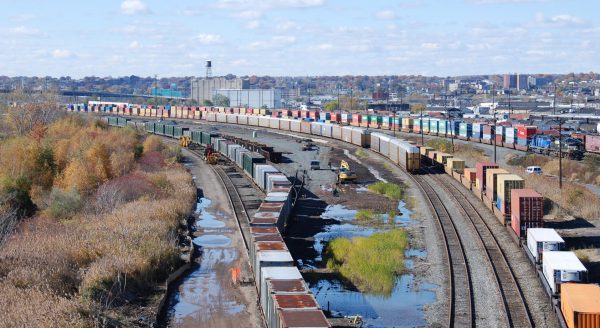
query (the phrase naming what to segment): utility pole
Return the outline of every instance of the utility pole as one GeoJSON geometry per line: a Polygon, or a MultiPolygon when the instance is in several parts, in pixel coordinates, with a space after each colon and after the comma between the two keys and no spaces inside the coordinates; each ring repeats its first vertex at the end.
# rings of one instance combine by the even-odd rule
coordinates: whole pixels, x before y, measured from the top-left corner
{"type": "Polygon", "coordinates": [[[562,192],[562,118],[559,118],[559,188],[562,192]]]}
{"type": "Polygon", "coordinates": [[[421,145],[423,146],[425,145],[424,141],[423,124],[423,110],[426,105],[425,106],[421,106],[420,117],[420,123],[421,141],[421,145]]]}
{"type": "Polygon", "coordinates": [[[554,87],[553,104],[553,115],[556,115],[556,98],[557,88],[556,83],[554,83],[554,87]]]}
{"type": "MultiPolygon", "coordinates": [[[[497,121],[496,116],[497,106],[495,106],[495,84],[492,84],[492,106],[494,106],[494,111],[493,116],[495,131],[497,127],[497,121]]],[[[496,135],[494,135],[494,163],[497,163],[497,142],[496,135]]]]}
{"type": "Polygon", "coordinates": [[[337,106],[338,112],[340,116],[341,117],[340,94],[340,86],[338,82],[337,87],[337,106]]]}

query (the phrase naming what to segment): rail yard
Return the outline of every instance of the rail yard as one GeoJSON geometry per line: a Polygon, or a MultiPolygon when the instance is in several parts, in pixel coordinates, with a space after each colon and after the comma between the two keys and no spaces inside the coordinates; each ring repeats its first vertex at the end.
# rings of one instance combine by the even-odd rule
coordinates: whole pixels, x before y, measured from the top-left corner
{"type": "MultiPolygon", "coordinates": [[[[330,125],[329,130],[322,124],[305,127],[299,122],[296,129],[293,121],[284,124],[277,118],[270,117],[258,132],[252,126],[260,127],[262,119],[249,116],[241,120],[240,115],[226,114],[221,122],[207,114],[206,120],[190,122],[184,120],[159,123],[123,119],[108,120],[110,124],[118,126],[138,126],[151,133],[156,133],[176,138],[187,135],[205,145],[214,143],[214,139],[221,138],[231,146],[212,145],[227,157],[233,156],[227,148],[237,144],[248,147],[252,143],[246,140],[254,139],[267,145],[258,146],[277,168],[295,181],[300,178],[306,183],[303,190],[313,195],[318,194],[323,185],[309,182],[315,178],[322,183],[323,175],[306,174],[310,164],[295,163],[297,154],[303,152],[298,148],[304,134],[311,135],[319,150],[325,149],[317,158],[331,160],[334,156],[333,148],[342,148],[347,159],[355,166],[366,166],[374,179],[381,179],[365,161],[371,162],[373,157],[396,164],[392,169],[384,163],[381,171],[395,171],[395,176],[420,190],[419,202],[421,209],[428,212],[424,217],[431,217],[429,228],[436,227],[437,235],[442,237],[441,242],[427,241],[426,233],[420,233],[428,253],[447,262],[442,266],[429,265],[427,278],[443,286],[437,290],[437,311],[428,310],[427,322],[450,326],[484,325],[491,322],[496,326],[558,326],[564,322],[564,315],[559,309],[555,289],[547,283],[545,274],[536,273],[536,266],[529,260],[527,251],[519,250],[519,238],[525,239],[525,234],[520,234],[521,226],[510,228],[498,224],[499,220],[508,226],[510,215],[500,200],[485,208],[485,199],[493,197],[483,192],[483,181],[472,181],[464,162],[451,156],[432,156],[413,144],[382,135],[357,128],[330,125]],[[372,153],[362,161],[351,155],[359,147],[368,147],[372,153]],[[169,124],[174,124],[170,133],[165,133],[169,124]],[[415,154],[419,160],[412,160],[409,154],[415,154]],[[238,129],[234,124],[248,125],[238,129]],[[155,129],[161,123],[160,133],[155,129]],[[503,311],[496,311],[499,305],[503,311]]],[[[296,216],[301,216],[302,210],[297,210],[279,227],[282,232],[286,226],[293,228],[298,224],[296,216]]],[[[329,305],[320,304],[320,308],[326,308],[330,323],[335,326],[341,323],[331,315],[329,305]]],[[[243,203],[232,187],[227,190],[232,195],[232,203],[243,203]]],[[[292,247],[291,252],[300,267],[302,260],[292,247]]],[[[252,221],[238,217],[240,226],[252,221]]],[[[573,281],[584,282],[583,276],[578,276],[573,281]]],[[[290,237],[285,237],[289,247],[290,237]]]]}

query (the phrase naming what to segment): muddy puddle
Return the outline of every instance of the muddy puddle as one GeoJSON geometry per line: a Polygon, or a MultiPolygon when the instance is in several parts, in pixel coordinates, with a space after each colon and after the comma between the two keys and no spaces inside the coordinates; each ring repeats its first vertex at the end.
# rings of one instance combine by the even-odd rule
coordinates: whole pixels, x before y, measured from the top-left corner
{"type": "MultiPolygon", "coordinates": [[[[362,316],[366,327],[410,327],[427,325],[423,310],[425,305],[436,301],[436,285],[416,281],[414,275],[410,270],[414,268],[416,260],[425,260],[426,251],[418,249],[408,249],[405,251],[407,272],[396,279],[396,283],[390,295],[386,296],[359,292],[352,286],[348,286],[334,275],[307,275],[305,278],[320,305],[334,316],[340,317],[358,315],[362,316]]],[[[317,254],[316,258],[299,260],[298,263],[301,268],[307,269],[322,266],[323,254],[329,241],[339,237],[351,238],[357,236],[368,236],[374,233],[383,231],[387,228],[370,227],[358,224],[354,219],[358,211],[346,208],[342,205],[329,205],[322,214],[321,218],[336,220],[337,224],[325,225],[323,230],[314,236],[314,249],[317,254]]],[[[398,202],[398,216],[390,218],[386,215],[382,215],[384,221],[395,221],[395,227],[406,227],[412,223],[411,214],[404,202],[398,202]]]]}
{"type": "Polygon", "coordinates": [[[205,324],[220,316],[232,316],[245,311],[245,305],[240,303],[236,299],[224,292],[223,286],[230,283],[227,278],[229,274],[228,270],[238,259],[238,253],[231,245],[231,237],[234,232],[226,227],[224,214],[215,211],[211,208],[212,202],[209,198],[201,198],[196,205],[195,237],[193,243],[200,253],[193,268],[180,280],[174,292],[170,295],[165,326],[174,327],[201,327],[205,324]]]}

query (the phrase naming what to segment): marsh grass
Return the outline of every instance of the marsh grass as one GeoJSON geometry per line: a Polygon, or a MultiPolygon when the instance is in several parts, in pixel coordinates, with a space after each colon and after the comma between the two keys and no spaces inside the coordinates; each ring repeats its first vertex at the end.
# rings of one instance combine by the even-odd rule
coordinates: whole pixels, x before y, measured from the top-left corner
{"type": "Polygon", "coordinates": [[[404,193],[404,187],[398,184],[382,182],[378,182],[368,186],[368,189],[373,192],[383,195],[393,200],[397,201],[403,199],[404,193]]]}
{"type": "Polygon", "coordinates": [[[386,232],[376,233],[368,237],[337,238],[329,242],[325,254],[327,267],[336,272],[349,281],[362,291],[384,296],[389,296],[394,288],[397,276],[405,270],[404,261],[404,252],[409,243],[406,231],[402,229],[395,229],[386,232]]]}
{"type": "Polygon", "coordinates": [[[360,148],[359,148],[355,151],[355,155],[359,158],[362,159],[366,159],[368,157],[368,153],[364,150],[360,148]]]}

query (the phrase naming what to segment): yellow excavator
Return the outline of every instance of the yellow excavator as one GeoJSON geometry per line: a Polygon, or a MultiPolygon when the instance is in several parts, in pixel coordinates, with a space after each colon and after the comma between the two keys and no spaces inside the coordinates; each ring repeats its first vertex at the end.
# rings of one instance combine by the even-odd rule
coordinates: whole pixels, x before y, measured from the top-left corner
{"type": "Polygon", "coordinates": [[[350,165],[344,160],[342,160],[340,164],[339,170],[338,173],[338,182],[342,183],[347,182],[354,182],[356,179],[356,174],[350,169],[350,165]]]}
{"type": "Polygon", "coordinates": [[[189,136],[182,136],[179,138],[179,142],[180,146],[186,148],[190,146],[191,142],[191,137],[189,136]]]}

